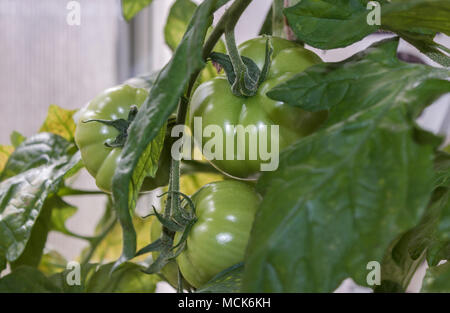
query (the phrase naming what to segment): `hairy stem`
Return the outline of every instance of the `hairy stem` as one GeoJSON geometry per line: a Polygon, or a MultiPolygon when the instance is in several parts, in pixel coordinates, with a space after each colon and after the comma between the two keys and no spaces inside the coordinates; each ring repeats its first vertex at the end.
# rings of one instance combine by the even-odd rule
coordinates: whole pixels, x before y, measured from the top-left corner
{"type": "MultiPolygon", "coordinates": [[[[202,54],[204,59],[206,61],[210,54],[221,37],[224,33],[226,29],[234,29],[240,17],[244,11],[253,0],[236,0],[227,10],[221,18],[212,32],[205,43],[202,54]]],[[[201,71],[198,71],[190,77],[190,81],[184,99],[183,97],[180,101],[177,117],[177,125],[184,125],[187,113],[188,105],[188,100],[191,94],[197,78],[201,71]]],[[[179,167],[179,161],[178,164],[172,164],[179,167]]],[[[178,189],[174,191],[179,191],[178,189]]]]}
{"type": "Polygon", "coordinates": [[[238,50],[235,39],[234,29],[229,29],[227,26],[225,33],[227,51],[230,57],[233,68],[237,78],[237,80],[243,75],[246,70],[246,66],[243,62],[238,50]]]}
{"type": "MultiPolygon", "coordinates": [[[[171,165],[172,173],[170,188],[170,191],[174,191],[178,192],[180,188],[180,181],[179,183],[180,175],[180,161],[178,160],[172,159],[171,165]]],[[[169,209],[174,210],[180,206],[180,199],[178,195],[179,194],[173,193],[171,195],[170,193],[170,198],[171,204],[169,209]]],[[[166,215],[170,216],[172,215],[168,214],[166,215]]]]}
{"type": "Polygon", "coordinates": [[[209,55],[212,51],[216,44],[224,33],[226,28],[234,28],[243,12],[253,0],[236,0],[228,9],[224,14],[217,24],[213,31],[210,35],[204,46],[203,51],[203,56],[206,61],[209,55]]]}
{"type": "MultiPolygon", "coordinates": [[[[233,29],[246,7],[250,4],[252,0],[236,0],[225,13],[219,21],[206,42],[204,46],[202,55],[205,61],[206,61],[215,46],[225,31],[226,25],[229,30],[231,26],[233,29]]],[[[172,156],[170,172],[170,176],[169,191],[164,213],[164,218],[171,218],[172,212],[180,207],[180,200],[178,194],[180,187],[180,161],[179,154],[175,156],[172,156]]],[[[180,98],[176,122],[177,125],[184,125],[186,121],[189,99],[200,71],[196,71],[190,78],[189,84],[184,96],[180,98]]],[[[162,240],[172,244],[174,235],[169,233],[163,226],[162,240]]],[[[171,138],[173,143],[176,138],[171,138]]]]}
{"type": "MultiPolygon", "coordinates": [[[[172,155],[171,166],[170,182],[169,187],[169,191],[173,191],[178,192],[179,190],[180,166],[181,165],[179,151],[176,151],[177,155],[175,156],[172,155]]],[[[176,123],[178,125],[184,125],[186,119],[188,104],[188,100],[183,96],[180,100],[176,123]]],[[[172,210],[179,207],[180,203],[179,197],[177,195],[169,193],[168,201],[171,203],[165,207],[164,217],[170,218],[172,210]]],[[[177,138],[171,138],[173,144],[177,138]]]]}

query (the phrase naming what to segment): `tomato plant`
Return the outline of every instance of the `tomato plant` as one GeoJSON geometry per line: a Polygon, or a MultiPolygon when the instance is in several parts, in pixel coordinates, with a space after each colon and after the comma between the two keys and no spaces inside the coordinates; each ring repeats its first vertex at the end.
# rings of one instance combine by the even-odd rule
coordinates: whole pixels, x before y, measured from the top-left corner
{"type": "MultiPolygon", "coordinates": [[[[445,42],[450,34],[448,0],[381,1],[376,9],[365,0],[274,0],[259,32],[238,46],[238,22],[249,23],[243,16],[244,10],[255,10],[252,0],[204,0],[198,5],[189,0],[175,0],[163,31],[173,57],[161,68],[130,79],[97,95],[85,108],[73,111],[52,105],[38,133],[27,137],[13,131],[10,145],[0,146],[0,292],[154,292],[158,283],[165,280],[179,292],[334,292],[346,278],[375,292],[408,292],[421,264],[429,266],[422,284],[413,290],[426,292],[449,291],[450,201],[450,148],[443,132],[433,132],[429,129],[448,129],[448,119],[426,126],[423,121],[424,110],[450,92],[450,60],[445,42]],[[106,207],[91,237],[79,234],[65,224],[78,208],[68,202],[75,196],[105,198],[106,207]],[[78,284],[70,284],[72,263],[57,251],[49,251],[47,237],[53,231],[84,241],[87,246],[77,259],[78,284]],[[80,190],[73,183],[85,167],[99,189],[80,190]],[[187,153],[191,132],[200,151],[187,153]],[[412,57],[401,48],[408,43],[420,50],[412,57]],[[340,52],[339,62],[329,62],[329,54],[340,52]],[[196,137],[196,117],[201,119],[200,135],[196,137]],[[261,167],[273,159],[274,169],[261,167]],[[241,136],[234,125],[245,130],[241,136]],[[263,136],[267,125],[270,136],[263,136]],[[234,148],[228,155],[228,143],[234,148]]],[[[122,1],[122,11],[127,22],[153,1],[149,0],[122,1]]]]}

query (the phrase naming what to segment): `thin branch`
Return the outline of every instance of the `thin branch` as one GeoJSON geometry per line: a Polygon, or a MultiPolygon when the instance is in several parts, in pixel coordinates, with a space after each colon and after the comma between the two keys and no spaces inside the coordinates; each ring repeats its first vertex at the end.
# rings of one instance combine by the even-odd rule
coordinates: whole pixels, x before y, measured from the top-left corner
{"type": "Polygon", "coordinates": [[[285,1],[283,0],[274,0],[273,5],[272,27],[272,32],[273,36],[282,37],[282,38],[286,38],[284,18],[283,11],[285,3],[285,1]]]}
{"type": "Polygon", "coordinates": [[[84,265],[88,263],[92,257],[99,245],[103,240],[110,232],[113,229],[117,222],[117,218],[114,218],[114,219],[105,229],[101,234],[93,238],[92,237],[91,245],[90,249],[88,253],[84,258],[81,264],[84,265]]]}
{"type": "Polygon", "coordinates": [[[253,0],[236,0],[227,10],[221,18],[206,42],[203,49],[203,58],[206,60],[223,34],[224,34],[226,28],[234,28],[238,21],[240,17],[244,11],[253,0]]]}

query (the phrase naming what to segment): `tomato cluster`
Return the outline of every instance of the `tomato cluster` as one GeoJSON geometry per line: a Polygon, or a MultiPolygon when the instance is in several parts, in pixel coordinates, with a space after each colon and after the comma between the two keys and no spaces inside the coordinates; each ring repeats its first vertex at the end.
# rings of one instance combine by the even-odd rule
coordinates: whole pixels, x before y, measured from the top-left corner
{"type": "MultiPolygon", "coordinates": [[[[194,122],[194,117],[202,117],[202,128],[217,124],[222,129],[225,137],[231,137],[236,146],[245,146],[245,159],[225,159],[225,142],[222,150],[224,154],[222,160],[211,160],[214,166],[234,178],[246,178],[259,172],[262,158],[250,159],[248,151],[250,147],[246,137],[237,138],[235,133],[230,133],[230,125],[241,125],[245,127],[249,125],[279,125],[279,137],[269,142],[269,146],[278,145],[281,150],[303,137],[315,131],[327,117],[327,112],[308,112],[268,98],[265,93],[270,89],[320,61],[319,57],[294,42],[272,36],[273,54],[269,72],[264,82],[259,87],[255,96],[247,97],[238,97],[231,92],[230,85],[225,75],[219,75],[200,85],[193,94],[190,103],[190,121],[194,122]]],[[[226,180],[205,185],[191,197],[196,209],[197,220],[191,229],[186,240],[184,249],[175,261],[170,262],[162,269],[162,274],[173,286],[178,284],[178,267],[188,284],[196,288],[200,287],[221,271],[242,261],[244,256],[254,217],[261,199],[250,184],[236,180],[226,180]]],[[[134,110],[138,109],[149,95],[145,88],[136,88],[129,85],[122,85],[105,91],[90,102],[80,115],[75,138],[87,170],[95,177],[98,187],[107,192],[111,191],[112,178],[119,159],[122,147],[118,142],[126,136],[126,127],[121,132],[107,121],[115,121],[119,120],[131,122],[130,118],[134,110]]],[[[240,54],[253,60],[260,69],[264,66],[266,51],[266,38],[259,37],[243,43],[239,49],[240,54]]],[[[168,183],[169,164],[170,158],[166,149],[160,159],[160,165],[155,178],[147,178],[144,184],[143,190],[150,190],[168,183]]],[[[161,224],[157,221],[152,224],[152,240],[159,238],[161,233],[161,224]]],[[[174,242],[178,242],[183,234],[176,232],[174,242]]],[[[252,131],[259,135],[260,127],[256,127],[252,131]]],[[[154,253],[152,257],[157,258],[159,253],[154,253]]],[[[202,142],[208,141],[206,136],[202,142]]]]}

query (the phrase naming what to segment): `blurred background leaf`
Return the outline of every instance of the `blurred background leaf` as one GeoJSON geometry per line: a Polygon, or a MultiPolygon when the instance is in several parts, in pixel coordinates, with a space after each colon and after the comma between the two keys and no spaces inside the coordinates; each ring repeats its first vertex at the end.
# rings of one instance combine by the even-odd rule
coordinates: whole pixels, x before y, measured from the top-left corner
{"type": "Polygon", "coordinates": [[[152,3],[153,0],[123,0],[121,1],[122,5],[122,13],[126,21],[129,21],[137,14],[143,9],[152,3]]]}
{"type": "Polygon", "coordinates": [[[56,105],[50,105],[49,107],[47,116],[44,122],[39,131],[42,132],[47,132],[59,135],[69,141],[73,141],[75,132],[76,126],[73,116],[78,110],[66,110],[56,105]]]}

